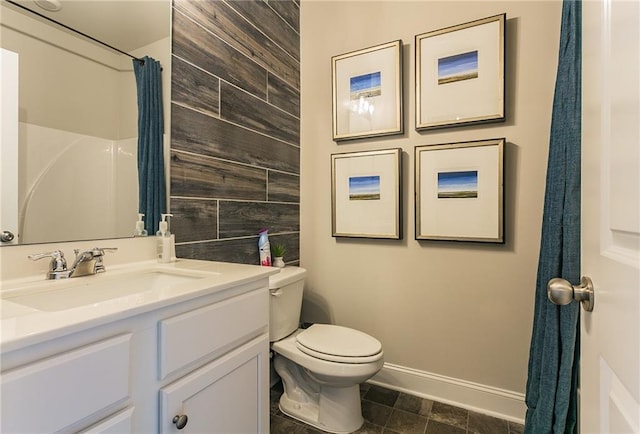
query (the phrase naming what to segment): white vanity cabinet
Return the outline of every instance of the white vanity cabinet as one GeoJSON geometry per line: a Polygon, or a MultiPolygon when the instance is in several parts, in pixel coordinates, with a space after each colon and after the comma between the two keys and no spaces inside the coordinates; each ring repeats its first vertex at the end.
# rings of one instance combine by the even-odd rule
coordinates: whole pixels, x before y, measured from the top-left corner
{"type": "Polygon", "coordinates": [[[101,433],[168,433],[172,432],[217,433],[269,433],[269,408],[268,277],[262,274],[235,285],[227,284],[209,293],[204,290],[193,297],[183,297],[174,303],[111,318],[86,329],[58,333],[53,339],[1,352],[0,392],[1,396],[0,433],[43,433],[64,432],[101,433]]]}
{"type": "Polygon", "coordinates": [[[269,431],[268,360],[269,345],[268,332],[268,291],[261,290],[247,293],[163,320],[159,323],[160,373],[161,378],[210,354],[223,354],[160,390],[160,433],[171,433],[179,431],[197,433],[260,433],[269,431]]]}
{"type": "Polygon", "coordinates": [[[269,418],[263,407],[268,406],[268,387],[264,383],[268,377],[268,336],[260,336],[162,389],[160,393],[161,417],[160,433],[182,432],[191,433],[269,433],[269,418]]]}
{"type": "Polygon", "coordinates": [[[85,430],[81,431],[81,434],[128,434],[132,433],[132,425],[134,409],[132,408],[126,408],[126,409],[118,412],[110,416],[85,430]]]}
{"type": "Polygon", "coordinates": [[[125,334],[71,350],[4,372],[1,378],[1,432],[6,433],[42,433],[63,431],[85,418],[118,405],[126,401],[129,396],[130,373],[129,364],[131,334],[125,334]]]}

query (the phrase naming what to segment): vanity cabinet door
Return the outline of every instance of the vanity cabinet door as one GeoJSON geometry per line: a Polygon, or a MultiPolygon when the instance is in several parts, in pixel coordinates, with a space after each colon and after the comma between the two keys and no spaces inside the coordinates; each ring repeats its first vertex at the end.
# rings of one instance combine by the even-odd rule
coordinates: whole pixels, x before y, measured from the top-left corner
{"type": "Polygon", "coordinates": [[[220,352],[259,335],[268,329],[269,316],[269,291],[265,287],[165,319],[159,322],[159,361],[160,379],[164,379],[169,375],[186,366],[213,353],[220,352]]]}
{"type": "Polygon", "coordinates": [[[269,404],[268,379],[269,373],[268,344],[268,334],[263,334],[160,390],[160,433],[175,433],[179,432],[192,433],[269,433],[269,404]]]}
{"type": "Polygon", "coordinates": [[[92,423],[91,419],[126,401],[129,397],[130,381],[130,343],[132,335],[128,334],[107,339],[25,365],[2,373],[0,380],[2,393],[1,408],[1,422],[0,433],[43,433],[64,432],[86,420],[88,425],[92,423]]]}
{"type": "Polygon", "coordinates": [[[85,430],[81,431],[81,434],[132,434],[132,421],[134,408],[127,408],[99,422],[93,426],[85,430]]]}

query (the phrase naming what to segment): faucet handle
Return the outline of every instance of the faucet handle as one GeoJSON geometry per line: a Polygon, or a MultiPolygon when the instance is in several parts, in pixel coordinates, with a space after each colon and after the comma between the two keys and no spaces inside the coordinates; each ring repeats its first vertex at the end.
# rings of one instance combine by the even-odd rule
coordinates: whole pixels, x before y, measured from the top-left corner
{"type": "Polygon", "coordinates": [[[53,251],[45,253],[33,254],[26,256],[31,260],[37,260],[45,258],[51,258],[49,265],[49,269],[46,275],[46,279],[60,279],[69,277],[71,271],[67,269],[67,262],[62,251],[58,250],[53,251]]]}
{"type": "Polygon", "coordinates": [[[96,256],[105,254],[105,252],[114,252],[118,250],[118,248],[114,247],[104,247],[106,248],[98,247],[94,247],[92,250],[96,256]]]}
{"type": "Polygon", "coordinates": [[[63,252],[59,250],[54,251],[45,253],[32,254],[28,255],[28,259],[33,260],[33,261],[45,258],[51,258],[49,267],[49,271],[53,271],[58,272],[67,270],[67,263],[65,258],[63,252]]]}
{"type": "Polygon", "coordinates": [[[96,259],[96,273],[98,273],[106,271],[103,261],[103,257],[106,252],[114,252],[118,250],[118,248],[110,247],[112,248],[102,248],[96,247],[91,250],[93,254],[96,259]]]}
{"type": "MultiPolygon", "coordinates": [[[[118,250],[118,248],[110,247],[104,247],[106,248],[98,247],[94,247],[85,251],[82,251],[82,253],[86,253],[90,254],[94,257],[97,257],[102,256],[107,252],[114,252],[118,250]]],[[[76,257],[81,253],[81,249],[74,249],[74,254],[75,252],[76,257]]]]}

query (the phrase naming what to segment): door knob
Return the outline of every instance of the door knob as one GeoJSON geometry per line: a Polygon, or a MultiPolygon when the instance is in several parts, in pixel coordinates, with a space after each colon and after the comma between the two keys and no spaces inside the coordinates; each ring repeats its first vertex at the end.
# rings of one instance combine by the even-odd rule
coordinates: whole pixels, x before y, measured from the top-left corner
{"type": "Polygon", "coordinates": [[[560,278],[554,278],[549,281],[547,287],[547,292],[549,300],[553,303],[559,305],[564,305],[569,304],[572,300],[580,301],[584,310],[590,312],[593,310],[594,304],[594,290],[592,282],[589,277],[583,276],[579,285],[573,285],[567,280],[560,278]]]}
{"type": "Polygon", "coordinates": [[[12,232],[8,231],[3,231],[1,232],[0,233],[0,242],[9,242],[13,241],[14,237],[14,235],[12,232]]]}

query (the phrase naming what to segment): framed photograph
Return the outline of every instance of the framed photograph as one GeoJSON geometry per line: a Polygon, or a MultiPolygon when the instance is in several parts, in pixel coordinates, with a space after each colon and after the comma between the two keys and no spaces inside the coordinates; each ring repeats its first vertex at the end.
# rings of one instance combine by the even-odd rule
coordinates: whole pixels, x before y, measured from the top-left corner
{"type": "Polygon", "coordinates": [[[467,23],[422,34],[415,35],[416,65],[416,131],[478,123],[505,121],[505,27],[506,13],[467,23]]]}
{"type": "Polygon", "coordinates": [[[380,45],[332,57],[333,137],[335,141],[399,134],[403,133],[402,86],[402,41],[398,40],[380,45]]]}
{"type": "Polygon", "coordinates": [[[332,236],[337,237],[348,237],[402,239],[401,218],[401,160],[402,150],[398,148],[382,150],[350,153],[332,154],[332,236]]]}
{"type": "Polygon", "coordinates": [[[503,160],[504,138],[478,141],[415,147],[415,232],[417,240],[443,240],[504,243],[503,228],[504,215],[503,160]]]}

